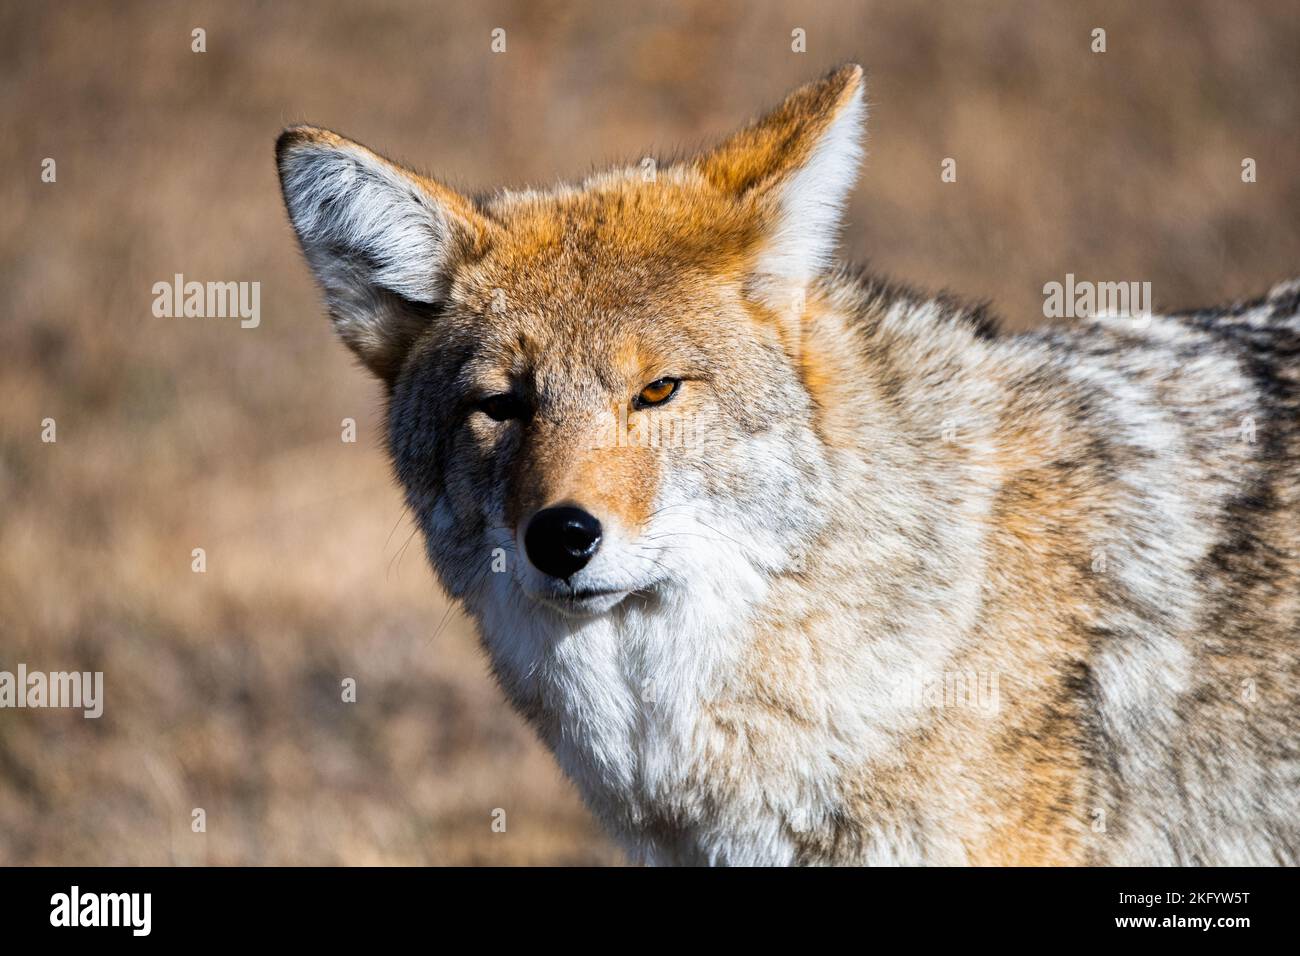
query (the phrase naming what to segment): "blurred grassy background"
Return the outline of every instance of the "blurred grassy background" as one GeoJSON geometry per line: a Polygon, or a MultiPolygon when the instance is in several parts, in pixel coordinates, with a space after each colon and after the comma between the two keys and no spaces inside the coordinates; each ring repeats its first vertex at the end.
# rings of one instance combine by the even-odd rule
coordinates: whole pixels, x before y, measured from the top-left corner
{"type": "Polygon", "coordinates": [[[498,695],[462,618],[447,615],[380,453],[378,390],[333,339],[282,212],[271,152],[279,128],[303,120],[329,126],[471,190],[581,176],[595,165],[708,142],[835,63],[852,58],[868,67],[871,107],[868,166],[852,207],[845,254],[903,280],[992,300],[1010,328],[1040,321],[1043,282],[1064,277],[1152,281],[1158,306],[1202,305],[1256,293],[1300,270],[1300,20],[1295,3],[1165,2],[1081,4],[943,2],[769,3],[705,0],[667,5],[601,2],[161,3],[4,3],[0,6],[0,334],[0,669],[104,670],[107,704],[99,721],[60,711],[0,711],[0,863],[606,863],[620,860],[544,753],[498,695]],[[188,279],[261,282],[261,327],[244,331],[235,320],[153,318],[151,285],[177,273],[188,279]],[[360,442],[340,442],[342,418],[359,421],[360,442]],[[1090,53],[1090,30],[1105,27],[1109,52],[1090,53]],[[507,53],[488,52],[492,28],[507,29],[507,53]],[[958,183],[940,183],[942,158],[957,159],[958,183]],[[1240,161],[1257,159],[1259,183],[1241,183],[1240,161]],[[208,573],[190,572],[193,547],[207,549],[208,573]],[[342,678],[358,680],[358,702],[340,702],[342,678]],[[57,159],[57,183],[40,182],[42,158],[57,159]],[[39,441],[44,417],[57,420],[58,443],[39,441]],[[190,52],[192,28],[207,30],[207,53],[190,52]],[[807,30],[807,54],[790,52],[793,28],[807,30]],[[207,833],[190,832],[193,807],[207,810],[207,833]],[[507,811],[507,832],[491,832],[493,809],[507,811]]]}

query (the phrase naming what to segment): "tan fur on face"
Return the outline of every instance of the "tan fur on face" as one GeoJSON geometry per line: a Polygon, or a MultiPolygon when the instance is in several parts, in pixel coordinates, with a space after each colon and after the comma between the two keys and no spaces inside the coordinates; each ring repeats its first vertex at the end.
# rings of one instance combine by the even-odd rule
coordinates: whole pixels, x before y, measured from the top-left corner
{"type": "Polygon", "coordinates": [[[640,532],[657,490],[657,478],[654,448],[633,446],[619,447],[589,447],[608,426],[604,421],[597,421],[589,428],[576,428],[568,421],[561,427],[545,425],[533,431],[520,449],[509,479],[507,519],[511,526],[518,527],[540,508],[562,505],[576,506],[596,515],[605,523],[615,517],[624,533],[634,536],[640,532]]]}

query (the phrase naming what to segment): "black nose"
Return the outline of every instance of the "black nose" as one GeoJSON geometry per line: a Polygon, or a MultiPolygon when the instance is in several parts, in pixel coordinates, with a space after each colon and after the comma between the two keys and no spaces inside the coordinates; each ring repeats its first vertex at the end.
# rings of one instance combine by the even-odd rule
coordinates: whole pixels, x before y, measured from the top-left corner
{"type": "Polygon", "coordinates": [[[543,509],[534,515],[525,532],[525,547],[529,559],[536,568],[553,577],[566,579],[586,565],[598,548],[601,538],[601,524],[594,516],[579,508],[568,506],[560,506],[543,509]]]}

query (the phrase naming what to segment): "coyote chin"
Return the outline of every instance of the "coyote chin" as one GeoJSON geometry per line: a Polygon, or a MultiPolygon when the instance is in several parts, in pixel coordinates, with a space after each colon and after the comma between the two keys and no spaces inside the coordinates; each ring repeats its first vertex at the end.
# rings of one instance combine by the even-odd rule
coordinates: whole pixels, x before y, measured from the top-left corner
{"type": "Polygon", "coordinates": [[[977,309],[918,295],[831,263],[841,212],[857,176],[864,111],[861,68],[848,66],[794,92],[773,112],[696,158],[610,170],[575,185],[468,198],[322,128],[290,128],[276,151],[288,214],[341,337],[386,387],[390,455],[440,581],[473,618],[497,679],[611,831],[639,862],[724,864],[1296,864],[1300,848],[1300,284],[1234,307],[1166,316],[1092,318],[1024,335],[1001,335],[977,309]],[[660,423],[688,422],[687,440],[654,441],[660,423]]]}

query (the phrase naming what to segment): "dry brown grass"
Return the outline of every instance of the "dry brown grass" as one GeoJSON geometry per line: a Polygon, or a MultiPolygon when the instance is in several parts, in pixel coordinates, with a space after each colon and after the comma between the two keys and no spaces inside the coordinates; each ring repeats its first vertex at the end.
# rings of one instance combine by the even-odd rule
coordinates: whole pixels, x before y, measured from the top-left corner
{"type": "Polygon", "coordinates": [[[470,189],[579,176],[594,164],[697,144],[716,136],[793,85],[846,58],[868,66],[872,107],[868,170],[854,200],[846,252],[902,279],[992,300],[1012,328],[1040,321],[1043,283],[1064,276],[1151,280],[1159,305],[1205,304],[1255,293],[1300,270],[1300,23],[1294,5],[1190,2],[1080,4],[882,3],[520,3],[309,3],[5,4],[1,13],[0,200],[0,668],[103,669],[108,697],[102,720],[56,711],[0,711],[0,863],[605,863],[619,859],[541,749],[501,700],[462,620],[445,613],[379,449],[377,391],[332,339],[280,208],[270,149],[278,128],[303,119],[331,126],[470,189]],[[154,319],[151,285],[180,272],[191,278],[262,282],[262,327],[243,331],[232,320],[154,319]],[[1091,27],[1108,28],[1109,53],[1088,52],[1091,27]],[[507,28],[508,54],[488,53],[488,32],[507,28]],[[340,419],[361,423],[359,444],[339,442],[340,419]],[[789,53],[790,29],[808,30],[809,53],[789,53]],[[1240,183],[1241,157],[1258,160],[1259,183],[1240,183]],[[206,28],[209,53],[189,52],[192,27],[206,28]],[[939,162],[957,158],[958,184],[940,183],[939,162]],[[57,158],[58,183],[40,183],[40,160],[57,158]],[[190,572],[191,548],[207,548],[209,572],[190,572]],[[357,679],[359,702],[341,704],[338,683],[357,679]],[[58,443],[39,442],[42,418],[58,420],[58,443]],[[208,833],[190,833],[191,808],[206,808],[208,833]],[[506,834],[489,827],[496,807],[508,811],[506,834]]]}

